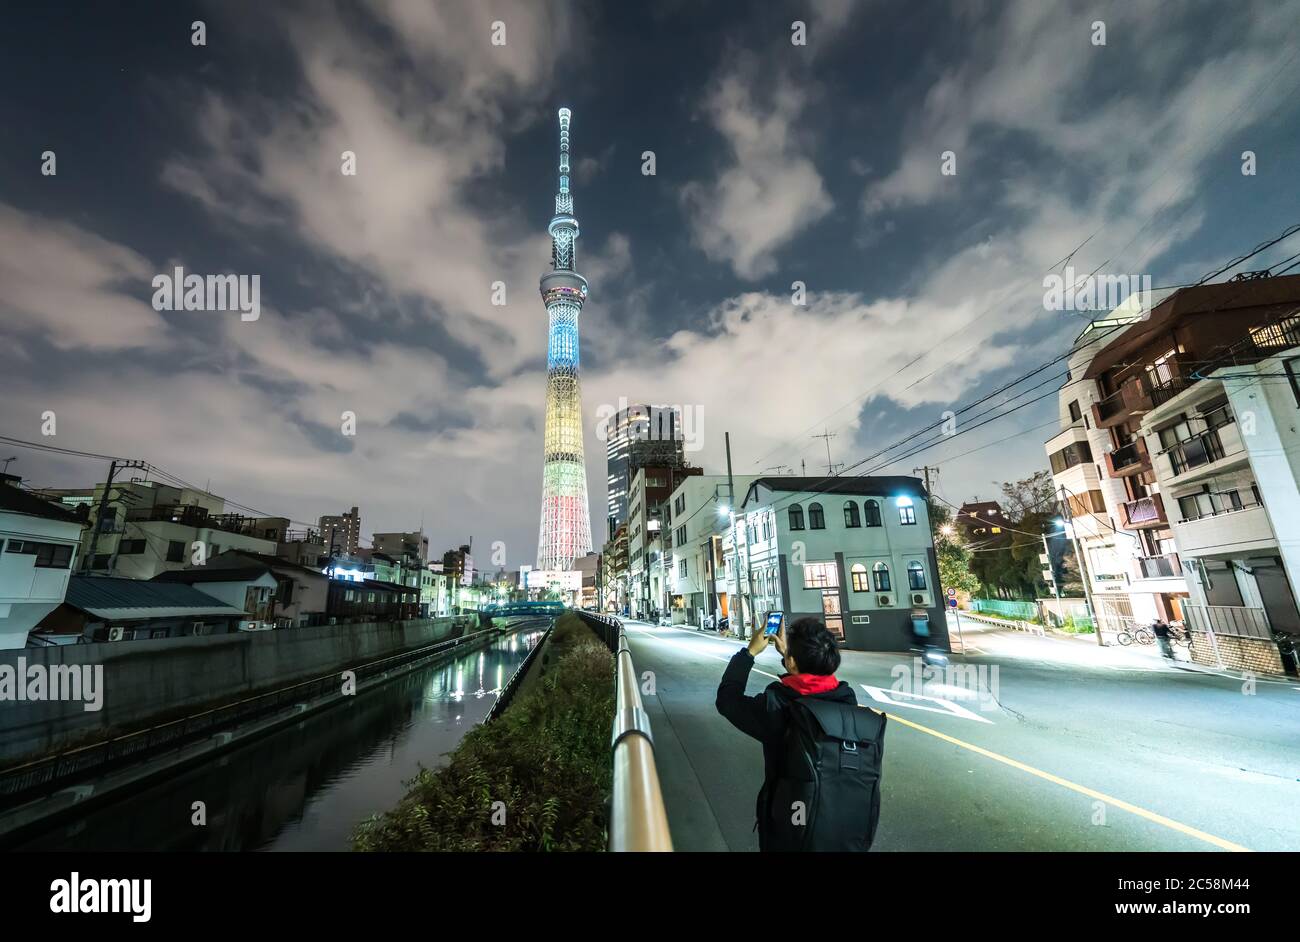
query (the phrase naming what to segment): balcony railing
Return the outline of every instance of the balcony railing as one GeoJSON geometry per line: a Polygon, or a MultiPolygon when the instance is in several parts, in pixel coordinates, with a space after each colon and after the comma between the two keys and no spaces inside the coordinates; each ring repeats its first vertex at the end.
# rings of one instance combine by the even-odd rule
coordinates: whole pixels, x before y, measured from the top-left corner
{"type": "Polygon", "coordinates": [[[1170,578],[1182,576],[1180,557],[1176,553],[1158,556],[1146,557],[1139,557],[1138,561],[1140,574],[1144,578],[1170,578]]]}
{"type": "Polygon", "coordinates": [[[1157,494],[1141,498],[1121,504],[1121,522],[1124,527],[1130,529],[1139,529],[1163,525],[1167,523],[1163,502],[1161,496],[1157,494]]]}
{"type": "Polygon", "coordinates": [[[1294,314],[1275,323],[1250,330],[1248,337],[1249,346],[1259,355],[1270,356],[1280,351],[1296,346],[1300,346],[1300,315],[1294,314]]]}
{"type": "Polygon", "coordinates": [[[1185,604],[1186,625],[1194,631],[1212,631],[1217,634],[1268,640],[1272,638],[1267,616],[1263,608],[1236,606],[1209,606],[1193,604],[1185,604]]]}
{"type": "Polygon", "coordinates": [[[1161,384],[1152,386],[1150,396],[1153,406],[1159,406],[1169,401],[1191,386],[1196,381],[1188,377],[1176,377],[1161,384]]]}
{"type": "Polygon", "coordinates": [[[1171,447],[1167,451],[1174,475],[1181,475],[1187,471],[1219,460],[1226,456],[1217,430],[1212,430],[1194,436],[1171,447]]]}
{"type": "Polygon", "coordinates": [[[1108,468],[1112,477],[1121,477],[1139,473],[1151,468],[1148,451],[1143,440],[1139,438],[1107,454],[1106,459],[1108,468]]]}

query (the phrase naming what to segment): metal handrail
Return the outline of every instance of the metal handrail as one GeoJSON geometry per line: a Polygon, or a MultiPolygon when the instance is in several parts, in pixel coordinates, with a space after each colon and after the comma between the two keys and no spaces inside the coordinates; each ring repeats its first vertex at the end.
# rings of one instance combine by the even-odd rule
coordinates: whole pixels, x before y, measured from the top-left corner
{"type": "Polygon", "coordinates": [[[616,659],[616,704],[612,734],[613,779],[608,846],[610,852],[672,852],[673,846],[656,766],[650,722],[641,700],[637,676],[622,624],[618,619],[583,611],[579,616],[603,637],[616,659]]]}

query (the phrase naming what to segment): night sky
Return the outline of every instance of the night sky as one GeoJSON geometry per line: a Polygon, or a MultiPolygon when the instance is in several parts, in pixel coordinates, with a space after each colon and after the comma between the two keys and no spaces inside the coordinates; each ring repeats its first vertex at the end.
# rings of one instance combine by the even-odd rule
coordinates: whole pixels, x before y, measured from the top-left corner
{"type": "MultiPolygon", "coordinates": [[[[827,427],[835,462],[853,462],[1066,350],[1087,316],[1043,309],[1043,278],[1072,252],[1076,270],[1150,275],[1156,286],[1190,282],[1299,221],[1300,3],[1017,2],[587,3],[371,1],[350,3],[9,3],[0,17],[0,372],[4,388],[0,434],[147,461],[245,504],[306,522],[359,504],[365,531],[425,528],[435,548],[505,541],[508,566],[534,562],[540,494],[546,322],[536,279],[548,267],[559,106],[571,107],[579,268],[592,284],[581,326],[593,537],[605,539],[604,451],[597,411],[625,399],[691,408],[703,435],[691,459],[720,474],[724,430],[739,474],[782,465],[823,472],[827,427]],[[261,275],[261,318],[247,323],[236,312],[154,311],[151,279],[179,264],[189,272],[261,275]],[[57,435],[41,438],[43,412],[57,414],[57,435]],[[340,173],[342,151],[356,153],[356,176],[340,173]],[[42,175],[42,152],[56,153],[57,175],[42,175]],[[356,436],[341,433],[343,411],[356,412],[356,436]],[[794,20],[806,24],[807,45],[791,44],[794,20]],[[1244,150],[1256,153],[1257,174],[1241,174],[1244,150]],[[807,304],[792,304],[793,281],[807,284],[807,304]],[[205,22],[206,46],[192,45],[193,21],[205,22]],[[490,303],[495,281],[506,283],[506,305],[490,303]],[[941,174],[941,153],[951,150],[957,174],[941,174]],[[505,23],[505,46],[492,45],[493,21],[505,23]],[[642,174],[644,151],[654,151],[656,175],[642,174]],[[1107,44],[1091,42],[1100,19],[1107,44]]],[[[957,503],[1043,467],[1058,403],[1052,398],[881,471],[939,465],[939,494],[957,503]]],[[[11,469],[35,486],[86,486],[103,479],[107,463],[14,448],[11,469]]],[[[1289,243],[1249,264],[1259,269],[1297,249],[1289,243]]]]}

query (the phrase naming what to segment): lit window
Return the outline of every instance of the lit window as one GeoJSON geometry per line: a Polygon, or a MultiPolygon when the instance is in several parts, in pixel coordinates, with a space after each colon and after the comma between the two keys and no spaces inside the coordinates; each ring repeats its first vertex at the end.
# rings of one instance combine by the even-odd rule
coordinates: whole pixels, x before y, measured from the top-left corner
{"type": "Polygon", "coordinates": [[[821,563],[807,563],[804,567],[804,588],[834,588],[838,586],[838,578],[836,564],[832,562],[825,562],[821,563]]]}
{"type": "Polygon", "coordinates": [[[860,563],[856,563],[851,568],[851,582],[853,591],[858,592],[863,592],[870,591],[866,567],[860,563]]]}

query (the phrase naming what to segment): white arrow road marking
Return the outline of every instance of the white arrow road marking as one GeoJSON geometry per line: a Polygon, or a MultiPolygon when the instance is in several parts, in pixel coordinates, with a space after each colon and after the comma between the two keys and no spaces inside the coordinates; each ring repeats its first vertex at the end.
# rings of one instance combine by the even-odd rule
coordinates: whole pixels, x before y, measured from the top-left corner
{"type": "Polygon", "coordinates": [[[876,701],[893,706],[908,707],[929,712],[934,712],[963,718],[992,725],[992,721],[978,715],[957,703],[936,697],[908,693],[901,691],[887,691],[881,688],[865,684],[859,685],[876,701]],[[928,706],[910,701],[926,701],[936,705],[928,706]],[[908,698],[908,700],[896,700],[895,696],[908,698]]]}

